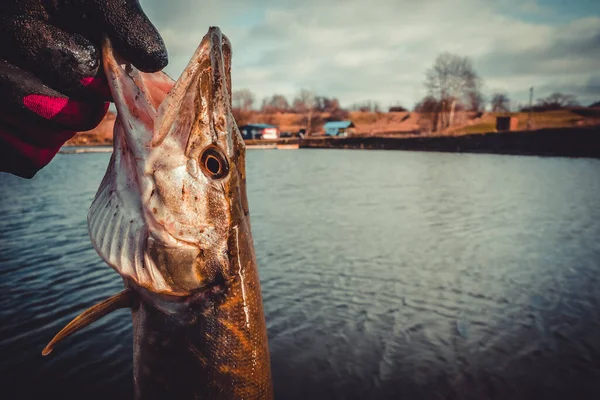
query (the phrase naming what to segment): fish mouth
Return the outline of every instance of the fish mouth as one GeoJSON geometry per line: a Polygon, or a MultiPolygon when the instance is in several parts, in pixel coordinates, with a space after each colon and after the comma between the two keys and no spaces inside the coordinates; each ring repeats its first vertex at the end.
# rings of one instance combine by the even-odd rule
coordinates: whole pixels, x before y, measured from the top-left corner
{"type": "Polygon", "coordinates": [[[195,145],[203,138],[198,136],[204,136],[211,141],[216,143],[229,135],[227,127],[228,123],[223,116],[231,114],[231,97],[232,93],[231,82],[231,43],[218,27],[211,26],[179,78],[169,92],[166,98],[160,105],[155,123],[155,131],[152,141],[152,147],[159,146],[171,132],[177,120],[183,114],[189,114],[191,118],[202,121],[207,124],[203,135],[191,134],[183,144],[187,155],[194,151],[195,145]]]}
{"type": "Polygon", "coordinates": [[[104,40],[102,50],[104,67],[118,112],[115,128],[113,157],[88,213],[89,236],[96,251],[106,263],[124,278],[132,278],[139,286],[162,295],[186,297],[199,291],[215,278],[217,268],[212,266],[202,271],[201,259],[204,252],[223,265],[230,202],[224,192],[230,177],[237,173],[237,165],[230,164],[238,159],[235,147],[241,139],[231,112],[231,43],[218,27],[210,27],[181,76],[176,82],[161,72],[152,74],[143,73],[119,56],[108,38],[104,40]],[[208,168],[207,159],[218,163],[215,173],[208,168]]]}

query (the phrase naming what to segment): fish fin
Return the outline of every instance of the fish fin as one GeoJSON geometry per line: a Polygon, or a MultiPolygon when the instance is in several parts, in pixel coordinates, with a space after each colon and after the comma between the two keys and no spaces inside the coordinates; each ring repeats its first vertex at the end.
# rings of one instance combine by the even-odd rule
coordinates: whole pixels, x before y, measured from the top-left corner
{"type": "MultiPolygon", "coordinates": [[[[144,249],[148,234],[143,216],[142,207],[139,191],[131,188],[138,184],[135,181],[135,174],[129,170],[135,168],[135,161],[126,154],[121,154],[120,145],[115,144],[115,151],[109,163],[108,169],[88,212],[88,226],[89,236],[94,248],[105,262],[123,276],[131,277],[136,281],[141,283],[149,279],[147,270],[144,264],[144,249]]],[[[118,131],[123,128],[119,125],[115,125],[115,132],[117,139],[121,136],[118,131]]]]}
{"type": "Polygon", "coordinates": [[[103,64],[111,92],[118,111],[113,134],[113,152],[107,170],[88,213],[88,229],[91,242],[98,253],[105,262],[123,276],[132,278],[140,284],[156,281],[146,267],[145,247],[148,233],[142,200],[151,197],[153,193],[152,181],[146,177],[145,165],[141,161],[149,154],[156,110],[166,97],[174,82],[167,74],[160,72],[150,74],[138,71],[134,66],[126,62],[115,52],[109,39],[105,38],[102,46],[103,64]]]}
{"type": "Polygon", "coordinates": [[[42,352],[43,357],[50,354],[58,342],[91,324],[109,313],[118,309],[130,307],[132,302],[130,289],[126,289],[95,305],[86,310],[74,319],[61,330],[46,346],[42,352]]]}

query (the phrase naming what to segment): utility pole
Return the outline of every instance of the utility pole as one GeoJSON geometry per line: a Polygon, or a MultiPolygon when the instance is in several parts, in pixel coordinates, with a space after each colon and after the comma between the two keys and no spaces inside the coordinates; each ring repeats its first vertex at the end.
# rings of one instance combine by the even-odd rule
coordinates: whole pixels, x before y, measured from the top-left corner
{"type": "Polygon", "coordinates": [[[532,114],[532,110],[533,90],[534,90],[533,86],[529,88],[531,89],[530,90],[529,107],[528,112],[527,129],[530,130],[532,129],[532,123],[531,118],[532,114]]]}

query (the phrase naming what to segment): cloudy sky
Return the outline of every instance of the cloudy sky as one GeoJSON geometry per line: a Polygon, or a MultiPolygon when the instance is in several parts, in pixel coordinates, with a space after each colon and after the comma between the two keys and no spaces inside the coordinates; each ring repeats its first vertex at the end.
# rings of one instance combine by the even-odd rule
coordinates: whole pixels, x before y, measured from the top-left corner
{"type": "Polygon", "coordinates": [[[600,0],[447,0],[168,0],[140,0],[142,6],[165,40],[170,60],[166,72],[176,79],[181,72],[210,25],[217,25],[231,39],[234,54],[232,77],[234,89],[250,88],[259,102],[264,97],[277,93],[286,95],[289,100],[303,87],[322,95],[337,97],[344,106],[368,100],[377,101],[383,106],[398,104],[410,107],[426,94],[423,85],[425,73],[439,53],[447,51],[472,58],[475,68],[484,81],[484,94],[489,97],[495,91],[505,91],[514,103],[527,102],[529,87],[534,86],[536,99],[558,91],[574,94],[584,106],[600,100],[600,0]]]}

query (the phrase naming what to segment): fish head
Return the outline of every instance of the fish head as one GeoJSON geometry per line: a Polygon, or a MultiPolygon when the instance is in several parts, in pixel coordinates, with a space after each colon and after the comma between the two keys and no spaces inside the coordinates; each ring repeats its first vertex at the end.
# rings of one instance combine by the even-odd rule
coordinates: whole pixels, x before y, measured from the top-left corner
{"type": "Polygon", "coordinates": [[[91,240],[101,257],[123,277],[152,292],[184,296],[211,288],[219,288],[235,277],[241,265],[240,253],[253,255],[245,183],[245,146],[232,113],[231,96],[231,44],[218,28],[211,27],[179,79],[175,82],[162,72],[144,73],[122,60],[106,38],[103,49],[103,65],[118,113],[114,131],[114,150],[106,174],[88,214],[88,223],[91,240]]]}

